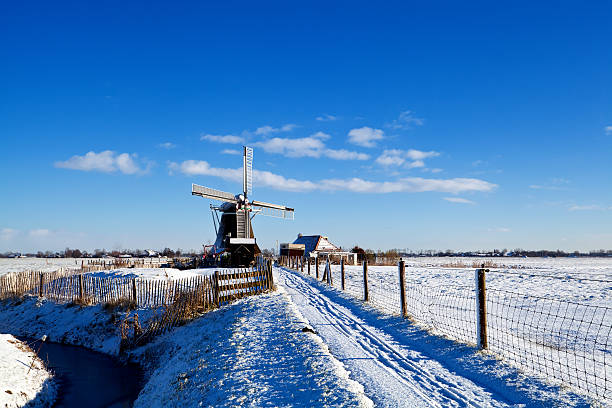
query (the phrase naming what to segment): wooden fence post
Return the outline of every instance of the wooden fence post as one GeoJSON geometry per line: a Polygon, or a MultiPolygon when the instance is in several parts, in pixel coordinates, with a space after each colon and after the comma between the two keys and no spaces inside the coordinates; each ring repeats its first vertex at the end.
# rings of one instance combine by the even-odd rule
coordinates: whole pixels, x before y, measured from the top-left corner
{"type": "Polygon", "coordinates": [[[315,259],[315,263],[316,277],[317,281],[319,278],[319,258],[318,255],[315,259]]]}
{"type": "Polygon", "coordinates": [[[307,259],[307,270],[309,277],[311,273],[311,261],[309,256],[307,259]]]}
{"type": "Polygon", "coordinates": [[[79,274],[79,299],[81,303],[84,301],[84,296],[83,291],[84,287],[83,286],[83,275],[81,274],[79,274]]]}
{"type": "Polygon", "coordinates": [[[368,271],[367,273],[368,268],[367,264],[367,260],[364,260],[363,265],[363,270],[364,290],[364,301],[369,301],[368,278],[368,271]]]}
{"type": "Polygon", "coordinates": [[[269,273],[270,285],[270,289],[273,290],[274,288],[274,283],[273,272],[272,263],[270,263],[269,266],[269,273]]]}
{"type": "Polygon", "coordinates": [[[218,308],[220,305],[220,294],[219,277],[219,273],[220,272],[216,271],[214,272],[213,289],[214,303],[218,308]]]}
{"type": "Polygon", "coordinates": [[[44,273],[41,272],[40,274],[39,291],[39,297],[42,297],[43,295],[43,291],[44,277],[44,273]]]}
{"type": "Polygon", "coordinates": [[[132,281],[132,298],[135,304],[137,305],[137,291],[136,282],[136,278],[133,278],[132,281]]]}
{"type": "Polygon", "coordinates": [[[407,309],[406,297],[405,284],[405,264],[403,260],[400,260],[398,265],[399,271],[400,294],[401,308],[401,314],[404,319],[408,316],[407,309]]]}
{"type": "Polygon", "coordinates": [[[344,292],[345,289],[345,274],[344,263],[344,259],[341,259],[341,287],[344,292]]]}
{"type": "Polygon", "coordinates": [[[482,350],[488,348],[487,326],[486,307],[486,293],[485,274],[488,270],[484,268],[484,263],[481,268],[476,270],[476,294],[477,328],[477,340],[478,348],[482,350]]]}
{"type": "Polygon", "coordinates": [[[300,270],[302,274],[304,271],[304,259],[302,256],[300,259],[300,270]]]}

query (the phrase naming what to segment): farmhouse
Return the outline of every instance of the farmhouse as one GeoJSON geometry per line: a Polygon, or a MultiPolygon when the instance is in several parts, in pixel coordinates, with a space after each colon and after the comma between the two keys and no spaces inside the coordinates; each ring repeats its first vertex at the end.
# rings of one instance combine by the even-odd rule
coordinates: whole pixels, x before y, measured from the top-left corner
{"type": "MultiPolygon", "coordinates": [[[[291,244],[284,244],[286,249],[297,248],[298,245],[304,247],[304,256],[313,258],[322,257],[326,257],[339,259],[346,257],[347,261],[352,259],[352,260],[355,265],[357,259],[356,254],[344,251],[339,247],[330,242],[328,237],[320,235],[306,235],[298,234],[297,239],[291,244]]],[[[281,246],[281,252],[283,247],[281,246]]]]}

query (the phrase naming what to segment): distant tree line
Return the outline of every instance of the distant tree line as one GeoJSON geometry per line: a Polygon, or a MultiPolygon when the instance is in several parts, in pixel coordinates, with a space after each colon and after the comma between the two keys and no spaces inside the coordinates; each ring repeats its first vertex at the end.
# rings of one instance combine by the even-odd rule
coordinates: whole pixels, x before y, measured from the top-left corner
{"type": "Polygon", "coordinates": [[[372,260],[380,258],[419,257],[499,257],[503,256],[508,257],[612,257],[612,250],[599,249],[586,252],[575,251],[551,250],[527,250],[519,248],[513,250],[501,249],[472,251],[432,250],[418,250],[400,249],[380,250],[364,249],[356,246],[350,251],[358,254],[359,260],[367,259],[372,260]]]}
{"type": "MultiPolygon", "coordinates": [[[[612,250],[599,249],[586,252],[555,250],[527,250],[519,248],[512,250],[504,249],[482,250],[477,251],[427,250],[392,249],[382,250],[364,249],[355,245],[349,252],[358,253],[358,259],[372,261],[383,258],[394,259],[401,257],[495,257],[503,256],[508,257],[612,257],[612,250]]],[[[0,253],[0,258],[14,258],[20,256],[44,258],[95,258],[129,256],[141,258],[155,256],[170,257],[192,257],[201,255],[202,251],[175,249],[166,248],[161,250],[151,251],[153,250],[134,249],[114,250],[96,249],[91,252],[84,250],[67,248],[62,251],[43,251],[23,253],[13,252],[0,253]]],[[[273,256],[274,249],[263,249],[261,253],[265,256],[273,256]]]]}
{"type": "Polygon", "coordinates": [[[179,248],[174,250],[169,248],[165,248],[157,251],[138,249],[110,250],[100,249],[96,249],[91,252],[84,250],[67,248],[62,251],[42,251],[22,253],[16,252],[10,252],[0,253],[0,258],[13,258],[21,256],[43,258],[94,258],[113,257],[128,256],[141,258],[154,256],[171,257],[187,257],[200,255],[202,252],[197,252],[194,250],[185,251],[179,248]]]}

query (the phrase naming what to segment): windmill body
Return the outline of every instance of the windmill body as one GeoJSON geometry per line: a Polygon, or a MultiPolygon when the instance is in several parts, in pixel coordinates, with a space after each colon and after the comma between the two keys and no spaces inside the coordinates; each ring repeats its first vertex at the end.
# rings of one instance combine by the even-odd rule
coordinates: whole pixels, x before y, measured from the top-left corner
{"type": "Polygon", "coordinates": [[[243,151],[243,193],[236,195],[192,183],[192,195],[223,202],[217,206],[210,206],[217,235],[215,243],[212,247],[205,247],[205,257],[209,260],[219,261],[222,254],[228,254],[231,266],[248,266],[253,262],[256,256],[260,253],[252,227],[252,218],[258,214],[287,219],[294,219],[294,209],[285,206],[256,201],[249,201],[249,197],[252,193],[252,170],[253,152],[252,148],[244,146],[243,151]]]}

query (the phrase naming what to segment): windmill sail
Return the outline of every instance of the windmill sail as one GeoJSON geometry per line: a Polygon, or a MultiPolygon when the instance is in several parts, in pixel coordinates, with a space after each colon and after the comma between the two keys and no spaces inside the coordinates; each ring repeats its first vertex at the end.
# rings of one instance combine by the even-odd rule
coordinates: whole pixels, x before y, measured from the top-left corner
{"type": "Polygon", "coordinates": [[[243,189],[245,197],[247,197],[252,194],[252,177],[253,149],[250,147],[244,146],[243,161],[243,189]]]}
{"type": "Polygon", "coordinates": [[[258,201],[252,201],[252,205],[253,209],[258,211],[258,214],[278,218],[294,220],[294,209],[281,205],[272,204],[258,201]]]}
{"type": "Polygon", "coordinates": [[[192,184],[192,195],[202,196],[200,197],[207,198],[227,202],[237,202],[236,198],[233,194],[210,188],[195,184],[192,184]]]}

